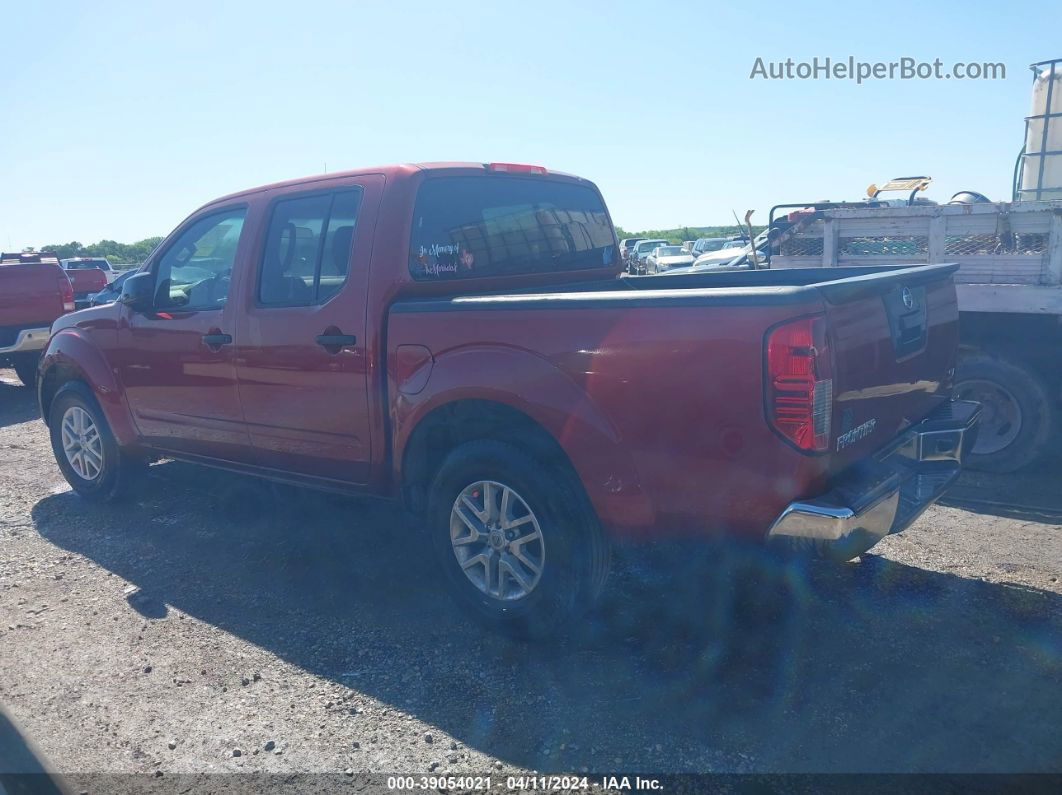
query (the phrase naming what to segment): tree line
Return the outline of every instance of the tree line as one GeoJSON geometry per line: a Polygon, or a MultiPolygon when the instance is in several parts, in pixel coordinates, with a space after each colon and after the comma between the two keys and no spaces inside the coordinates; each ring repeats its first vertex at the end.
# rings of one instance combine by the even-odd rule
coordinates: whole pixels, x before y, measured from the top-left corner
{"type": "Polygon", "coordinates": [[[86,246],[76,240],[65,244],[49,244],[41,247],[37,250],[53,252],[61,259],[76,257],[105,257],[114,265],[133,265],[142,263],[164,238],[161,237],[151,237],[132,243],[121,243],[111,240],[103,240],[86,246]]]}
{"type": "MultiPolygon", "coordinates": [[[[668,229],[655,229],[636,232],[629,231],[617,226],[616,231],[618,239],[633,238],[658,239],[668,240],[670,244],[679,244],[688,240],[696,240],[703,237],[729,237],[741,234],[748,235],[748,230],[735,225],[727,226],[683,227],[668,229]]],[[[766,227],[762,226],[752,225],[753,235],[758,234],[766,227]]]]}

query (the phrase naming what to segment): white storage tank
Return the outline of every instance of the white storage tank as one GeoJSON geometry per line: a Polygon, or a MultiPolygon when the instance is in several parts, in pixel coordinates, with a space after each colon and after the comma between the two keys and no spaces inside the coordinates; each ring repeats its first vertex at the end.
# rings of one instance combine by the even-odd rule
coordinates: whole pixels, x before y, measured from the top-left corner
{"type": "Polygon", "coordinates": [[[1058,59],[1032,65],[1035,76],[1033,85],[1031,114],[1026,121],[1026,139],[1018,199],[1026,201],[1062,199],[1062,59],[1058,59]]]}

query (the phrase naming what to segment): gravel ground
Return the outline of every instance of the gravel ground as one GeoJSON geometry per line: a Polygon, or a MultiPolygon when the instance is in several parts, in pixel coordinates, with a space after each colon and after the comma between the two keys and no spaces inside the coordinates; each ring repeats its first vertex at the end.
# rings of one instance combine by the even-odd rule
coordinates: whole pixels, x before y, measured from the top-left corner
{"type": "Polygon", "coordinates": [[[1062,494],[1058,487],[1059,460],[1024,476],[965,475],[945,505],[933,507],[907,533],[889,538],[855,565],[786,567],[754,550],[712,548],[697,554],[628,549],[599,612],[578,638],[529,646],[493,636],[468,623],[442,594],[426,544],[405,532],[394,509],[383,503],[264,488],[254,481],[172,462],[156,463],[138,501],[118,507],[88,505],[72,494],[56,469],[30,390],[19,388],[11,371],[0,372],[0,703],[59,770],[74,773],[331,772],[475,773],[525,771],[883,771],[1062,771],[1062,494]]]}

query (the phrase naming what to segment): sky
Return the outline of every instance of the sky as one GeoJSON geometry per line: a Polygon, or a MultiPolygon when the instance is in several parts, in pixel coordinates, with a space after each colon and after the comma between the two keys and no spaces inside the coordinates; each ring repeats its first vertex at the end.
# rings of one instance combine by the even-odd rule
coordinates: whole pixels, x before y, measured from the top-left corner
{"type": "Polygon", "coordinates": [[[578,174],[599,184],[615,222],[629,230],[731,223],[732,212],[754,209],[760,223],[775,203],[861,198],[868,183],[915,174],[935,177],[927,196],[942,201],[964,188],[1007,200],[1030,103],[1030,63],[1062,56],[1059,39],[1062,5],[840,0],[813,3],[607,2],[325,1],[6,3],[0,70],[0,249],[109,238],[123,243],[167,233],[195,208],[222,194],[283,179],[386,163],[449,160],[522,162],[578,174]],[[769,80],[750,78],[755,62],[852,57],[861,62],[895,61],[1000,62],[1007,68],[1004,80],[769,80]]]}

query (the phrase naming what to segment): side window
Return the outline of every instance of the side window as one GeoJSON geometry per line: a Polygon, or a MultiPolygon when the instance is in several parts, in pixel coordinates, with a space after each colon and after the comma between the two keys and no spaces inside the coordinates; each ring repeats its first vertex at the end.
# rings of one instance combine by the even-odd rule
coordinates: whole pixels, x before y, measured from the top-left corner
{"type": "Polygon", "coordinates": [[[338,293],[347,280],[355,227],[362,193],[360,188],[299,197],[280,201],[275,205],[266,235],[263,257],[259,271],[258,302],[266,306],[302,306],[321,303],[338,293]]]}
{"type": "Polygon", "coordinates": [[[184,310],[207,310],[223,308],[227,300],[236,252],[243,226],[246,210],[241,208],[208,216],[193,223],[162,256],[155,270],[156,278],[155,307],[184,310]]]}

